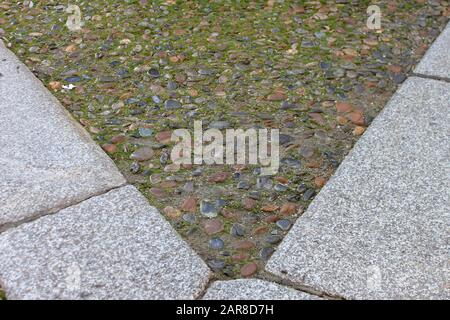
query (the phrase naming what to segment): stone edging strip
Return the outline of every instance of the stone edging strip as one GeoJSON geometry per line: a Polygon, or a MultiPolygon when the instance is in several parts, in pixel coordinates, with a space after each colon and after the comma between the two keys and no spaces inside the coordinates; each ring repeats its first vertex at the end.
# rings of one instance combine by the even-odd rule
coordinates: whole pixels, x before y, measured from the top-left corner
{"type": "Polygon", "coordinates": [[[449,52],[450,48],[450,22],[446,28],[431,46],[422,60],[415,69],[414,72],[415,74],[444,79],[446,79],[446,81],[450,81],[450,56],[449,52]]]}
{"type": "Polygon", "coordinates": [[[240,280],[220,281],[214,282],[203,297],[203,300],[321,300],[321,298],[274,283],[258,279],[238,279],[240,280]]]}

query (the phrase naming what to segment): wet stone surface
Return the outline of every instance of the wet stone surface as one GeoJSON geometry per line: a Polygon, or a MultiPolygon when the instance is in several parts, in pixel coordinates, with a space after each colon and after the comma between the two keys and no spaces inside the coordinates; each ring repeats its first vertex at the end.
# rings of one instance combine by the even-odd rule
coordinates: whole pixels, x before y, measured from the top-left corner
{"type": "Polygon", "coordinates": [[[368,30],[366,26],[368,1],[309,1],[300,6],[297,1],[236,3],[231,1],[209,2],[92,1],[79,3],[85,23],[81,32],[71,32],[64,26],[67,18],[63,5],[49,2],[34,3],[5,0],[0,4],[0,34],[10,47],[44,83],[112,158],[130,183],[134,184],[204,259],[220,279],[251,277],[259,272],[291,226],[330,177],[356,141],[419,60],[447,22],[450,11],[447,1],[377,1],[383,12],[382,31],[368,30]],[[174,129],[185,128],[193,132],[193,120],[202,120],[204,129],[249,128],[277,128],[281,132],[280,169],[275,176],[261,177],[256,166],[225,166],[173,165],[170,159],[171,133],[174,129]]]}

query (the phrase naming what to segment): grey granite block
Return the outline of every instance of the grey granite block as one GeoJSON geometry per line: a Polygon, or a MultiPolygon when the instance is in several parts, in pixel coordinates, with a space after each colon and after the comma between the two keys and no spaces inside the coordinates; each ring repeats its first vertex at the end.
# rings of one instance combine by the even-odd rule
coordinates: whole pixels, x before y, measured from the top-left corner
{"type": "Polygon", "coordinates": [[[267,281],[256,279],[238,279],[240,280],[222,281],[214,282],[208,289],[203,298],[205,300],[319,300],[320,298],[315,296],[267,281]]]}
{"type": "Polygon", "coordinates": [[[436,40],[426,53],[424,57],[414,71],[416,74],[420,74],[429,76],[440,77],[450,79],[450,22],[446,28],[436,40]]]}
{"type": "Polygon", "coordinates": [[[62,210],[56,214],[44,216],[34,221],[9,230],[0,235],[0,284],[5,290],[9,299],[191,299],[197,297],[205,287],[210,277],[210,271],[206,265],[180,237],[162,217],[133,186],[125,186],[100,196],[94,197],[74,206],[62,210]]]}
{"type": "Polygon", "coordinates": [[[330,180],[288,234],[266,266],[266,270],[295,282],[347,298],[362,299],[450,299],[449,271],[450,245],[449,237],[450,223],[450,83],[418,78],[409,78],[358,142],[330,180]]]}
{"type": "Polygon", "coordinates": [[[0,147],[0,230],[6,226],[30,219],[46,212],[54,211],[110,189],[125,184],[124,179],[108,156],[95,144],[84,130],[21,62],[0,43],[0,147]]]}

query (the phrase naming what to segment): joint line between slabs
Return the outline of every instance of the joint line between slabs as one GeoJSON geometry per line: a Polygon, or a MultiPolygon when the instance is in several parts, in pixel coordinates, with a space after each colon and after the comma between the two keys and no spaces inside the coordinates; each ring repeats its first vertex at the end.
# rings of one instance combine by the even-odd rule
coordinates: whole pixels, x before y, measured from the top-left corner
{"type": "Polygon", "coordinates": [[[75,201],[67,205],[43,211],[38,212],[34,214],[30,217],[14,222],[8,223],[3,224],[5,225],[0,226],[0,235],[8,230],[16,228],[24,224],[33,222],[34,221],[46,216],[53,215],[58,213],[62,210],[75,206],[83,202],[95,197],[101,196],[109,192],[129,185],[127,181],[126,183],[113,187],[109,188],[104,191],[99,192],[82,199],[83,200],[75,201]]]}
{"type": "Polygon", "coordinates": [[[411,73],[411,76],[426,79],[428,79],[440,81],[448,83],[450,83],[450,78],[437,76],[427,75],[419,73],[411,73]]]}

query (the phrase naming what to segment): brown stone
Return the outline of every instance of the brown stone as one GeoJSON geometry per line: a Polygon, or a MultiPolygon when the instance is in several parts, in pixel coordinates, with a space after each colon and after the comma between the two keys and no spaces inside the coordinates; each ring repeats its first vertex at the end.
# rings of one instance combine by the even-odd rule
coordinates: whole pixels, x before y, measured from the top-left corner
{"type": "Polygon", "coordinates": [[[212,235],[223,231],[224,227],[224,226],[223,222],[219,219],[211,219],[203,222],[203,226],[205,231],[208,235],[212,235]]]}
{"type": "Polygon", "coordinates": [[[169,206],[168,206],[164,208],[163,211],[168,217],[172,219],[176,219],[180,217],[181,215],[181,211],[173,207],[169,206]]]}
{"type": "Polygon", "coordinates": [[[236,262],[242,261],[248,259],[249,255],[248,253],[242,252],[241,253],[235,254],[232,256],[232,260],[236,262]]]}
{"type": "Polygon", "coordinates": [[[273,212],[279,209],[279,207],[273,204],[269,204],[265,205],[260,209],[264,212],[273,212]]]}
{"type": "Polygon", "coordinates": [[[256,235],[260,235],[265,233],[269,230],[267,226],[260,226],[258,227],[253,230],[253,234],[256,235]]]}
{"type": "Polygon", "coordinates": [[[102,146],[103,150],[109,154],[112,154],[116,152],[117,150],[117,146],[113,144],[105,144],[103,145],[102,146]]]}
{"type": "Polygon", "coordinates": [[[320,168],[321,166],[321,162],[315,161],[310,161],[306,163],[306,166],[309,168],[320,168]]]}
{"type": "Polygon", "coordinates": [[[56,81],[52,81],[49,83],[49,87],[53,90],[58,90],[62,88],[62,86],[60,82],[56,81]]]}
{"type": "Polygon", "coordinates": [[[283,204],[280,210],[280,213],[284,215],[290,215],[295,213],[297,208],[295,204],[293,203],[288,203],[290,202],[283,204]]]}
{"type": "Polygon", "coordinates": [[[157,188],[152,188],[149,190],[150,194],[159,199],[163,198],[167,195],[166,194],[163,189],[157,188]]]}
{"type": "Polygon", "coordinates": [[[288,97],[285,96],[287,95],[282,92],[276,92],[272,94],[271,93],[268,97],[267,95],[267,100],[272,101],[279,101],[284,100],[288,97]]]}
{"type": "Polygon", "coordinates": [[[227,172],[220,172],[213,174],[209,177],[208,181],[210,182],[221,183],[225,181],[228,177],[229,176],[227,172]]]}
{"type": "Polygon", "coordinates": [[[236,250],[247,250],[251,249],[255,247],[255,244],[253,242],[246,240],[242,241],[240,241],[233,244],[235,245],[233,245],[236,250]]]}
{"type": "Polygon", "coordinates": [[[268,223],[273,223],[281,219],[276,215],[271,215],[267,217],[263,220],[268,223]]]}
{"type": "Polygon", "coordinates": [[[353,106],[349,103],[341,102],[339,102],[336,104],[336,108],[337,112],[343,113],[352,111],[353,110],[353,106]]]}
{"type": "Polygon", "coordinates": [[[253,199],[249,198],[245,198],[242,200],[242,204],[243,206],[246,210],[250,210],[254,209],[257,203],[257,201],[253,199]]]}
{"type": "Polygon", "coordinates": [[[179,83],[184,83],[186,80],[186,75],[181,73],[179,73],[175,75],[175,80],[179,83]]]}
{"type": "Polygon", "coordinates": [[[68,53],[72,53],[76,51],[77,50],[77,46],[75,44],[71,44],[67,46],[64,50],[64,51],[68,53]]]}
{"type": "Polygon", "coordinates": [[[342,116],[337,116],[337,118],[336,118],[339,125],[344,125],[348,123],[348,119],[342,116]]]}
{"type": "Polygon", "coordinates": [[[150,159],[154,156],[154,151],[149,147],[141,147],[131,154],[130,158],[133,160],[142,161],[146,161],[150,159]]]}
{"type": "Polygon", "coordinates": [[[241,275],[244,277],[248,277],[256,273],[256,272],[258,268],[256,263],[252,262],[245,265],[241,268],[241,275]]]}
{"type": "Polygon", "coordinates": [[[226,218],[228,219],[232,219],[236,217],[236,213],[226,208],[225,208],[221,210],[221,214],[226,218]]]}
{"type": "Polygon", "coordinates": [[[353,135],[357,136],[361,135],[365,132],[366,128],[361,126],[356,126],[354,130],[353,131],[353,135]]]}
{"type": "Polygon", "coordinates": [[[316,177],[314,181],[315,185],[320,188],[324,186],[326,182],[326,179],[322,177],[316,177]]]}
{"type": "Polygon", "coordinates": [[[173,188],[177,186],[177,183],[174,181],[164,181],[160,183],[160,187],[166,189],[168,189],[173,188]]]}
{"type": "Polygon", "coordinates": [[[363,113],[359,111],[355,111],[347,115],[348,119],[353,123],[357,125],[362,126],[365,124],[363,113]]]}
{"type": "Polygon", "coordinates": [[[195,213],[197,208],[197,202],[196,198],[192,197],[189,197],[185,199],[181,206],[181,210],[187,212],[195,213]]]}
{"type": "Polygon", "coordinates": [[[401,73],[402,69],[401,66],[395,65],[390,65],[386,68],[391,72],[397,74],[401,73]]]}
{"type": "Polygon", "coordinates": [[[172,134],[172,131],[163,131],[156,134],[155,139],[160,143],[165,144],[170,143],[172,134]]]}
{"type": "Polygon", "coordinates": [[[180,60],[178,56],[170,56],[169,59],[172,63],[176,63],[180,61],[178,60],[180,60]]]}
{"type": "Polygon", "coordinates": [[[283,184],[288,184],[289,180],[283,177],[278,176],[274,178],[275,180],[283,184]]]}
{"type": "Polygon", "coordinates": [[[309,115],[313,121],[314,121],[320,125],[324,125],[325,124],[325,120],[322,115],[323,114],[317,113],[310,113],[309,115]]]}

